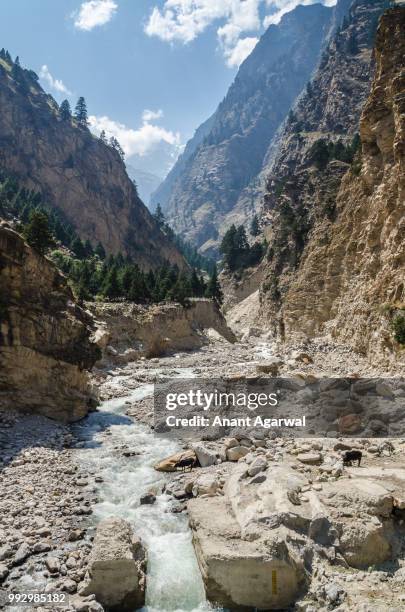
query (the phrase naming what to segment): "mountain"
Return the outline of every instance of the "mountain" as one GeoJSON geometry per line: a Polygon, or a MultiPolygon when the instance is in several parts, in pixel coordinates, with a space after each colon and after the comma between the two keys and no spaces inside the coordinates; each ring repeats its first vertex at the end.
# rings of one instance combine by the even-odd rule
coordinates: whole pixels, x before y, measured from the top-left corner
{"type": "Polygon", "coordinates": [[[267,223],[268,252],[264,264],[265,278],[261,288],[262,315],[269,323],[275,335],[283,339],[308,338],[327,333],[369,357],[372,361],[389,365],[399,362],[400,347],[393,332],[393,324],[405,309],[405,244],[404,149],[403,144],[405,108],[404,104],[405,8],[398,8],[386,11],[380,21],[374,52],[372,48],[378,20],[389,3],[377,0],[355,0],[345,21],[328,46],[310,88],[300,100],[279,138],[279,147],[269,176],[263,223],[267,223]]]}
{"type": "Polygon", "coordinates": [[[180,177],[187,167],[187,163],[191,158],[200,144],[203,142],[213,126],[215,119],[215,113],[212,116],[197,128],[193,137],[187,143],[183,153],[179,157],[175,164],[162,183],[158,187],[152,195],[151,200],[153,207],[157,207],[157,204],[161,204],[162,208],[166,213],[167,209],[167,205],[169,198],[178,178],[180,177]]]}
{"type": "Polygon", "coordinates": [[[126,169],[129,177],[136,183],[139,196],[146,206],[151,210],[150,201],[152,193],[155,191],[162,182],[162,178],[154,174],[135,167],[129,164],[126,164],[126,169]]]}
{"type": "Polygon", "coordinates": [[[166,260],[184,267],[183,258],[167,237],[163,235],[155,221],[138,196],[118,152],[93,135],[88,129],[72,119],[64,120],[54,99],[43,91],[34,72],[20,67],[19,63],[13,63],[3,49],[0,58],[0,167],[1,172],[15,177],[23,187],[38,192],[44,203],[61,211],[66,219],[76,230],[82,239],[88,239],[94,244],[100,241],[108,253],[123,253],[129,255],[144,268],[163,265],[166,260]]]}
{"type": "MultiPolygon", "coordinates": [[[[220,236],[242,191],[260,172],[269,144],[277,129],[286,116],[291,105],[308,80],[318,61],[322,45],[330,26],[333,10],[318,4],[299,7],[284,16],[279,25],[270,26],[249,57],[245,60],[227,94],[215,113],[200,129],[164,183],[153,196],[154,203],[159,200],[169,221],[175,230],[204,250],[216,249],[220,236]]],[[[255,205],[253,201],[250,207],[250,214],[255,205]]]]}

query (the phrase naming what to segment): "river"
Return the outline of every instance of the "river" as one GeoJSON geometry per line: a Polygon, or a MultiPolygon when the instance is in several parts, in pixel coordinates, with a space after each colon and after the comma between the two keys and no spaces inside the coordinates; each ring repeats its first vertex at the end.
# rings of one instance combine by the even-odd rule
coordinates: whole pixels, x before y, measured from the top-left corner
{"type": "MultiPolygon", "coordinates": [[[[169,477],[152,469],[159,460],[182,449],[175,440],[154,435],[150,428],[125,416],[127,407],[126,401],[136,402],[153,393],[153,384],[143,384],[127,396],[104,401],[97,412],[92,413],[75,427],[76,434],[84,445],[77,455],[82,467],[94,472],[104,480],[99,485],[99,501],[94,507],[93,518],[95,522],[112,515],[121,517],[129,521],[146,546],[148,555],[147,583],[145,612],[200,612],[213,609],[205,599],[204,587],[192,544],[191,534],[185,513],[171,513],[172,498],[164,494],[159,494],[154,505],[140,505],[140,497],[152,489],[160,490],[169,477]],[[125,445],[140,455],[125,457],[117,449],[125,445]],[[108,430],[108,435],[103,434],[108,430]]],[[[193,371],[179,368],[176,373],[182,377],[191,376],[193,371]]]]}

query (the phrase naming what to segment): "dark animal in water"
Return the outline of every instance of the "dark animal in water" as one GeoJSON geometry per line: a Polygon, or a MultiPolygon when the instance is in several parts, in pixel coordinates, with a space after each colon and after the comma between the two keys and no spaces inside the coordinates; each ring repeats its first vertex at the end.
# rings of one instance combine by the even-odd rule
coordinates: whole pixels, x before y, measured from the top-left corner
{"type": "Polygon", "coordinates": [[[349,450],[351,451],[346,451],[343,455],[343,464],[346,466],[351,466],[353,461],[358,461],[358,465],[359,467],[361,462],[362,456],[362,452],[357,450],[349,450]]]}
{"type": "Polygon", "coordinates": [[[185,471],[187,467],[189,467],[191,472],[192,469],[195,465],[195,459],[190,457],[186,458],[181,458],[175,465],[176,470],[178,469],[176,468],[181,468],[182,471],[185,471]]]}

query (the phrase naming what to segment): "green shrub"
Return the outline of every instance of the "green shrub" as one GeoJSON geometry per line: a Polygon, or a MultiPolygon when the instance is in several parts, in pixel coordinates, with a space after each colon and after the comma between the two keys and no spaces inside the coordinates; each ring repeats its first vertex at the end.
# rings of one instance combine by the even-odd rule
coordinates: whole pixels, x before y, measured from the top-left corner
{"type": "Polygon", "coordinates": [[[397,342],[402,345],[405,345],[405,311],[404,313],[400,313],[395,316],[392,321],[392,328],[394,333],[394,337],[397,342]]]}

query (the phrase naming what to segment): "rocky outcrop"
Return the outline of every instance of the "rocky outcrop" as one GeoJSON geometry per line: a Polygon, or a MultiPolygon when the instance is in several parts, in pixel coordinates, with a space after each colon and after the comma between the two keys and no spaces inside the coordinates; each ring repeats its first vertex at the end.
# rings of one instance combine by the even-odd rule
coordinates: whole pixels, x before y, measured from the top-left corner
{"type": "Polygon", "coordinates": [[[213,118],[209,120],[209,132],[205,124],[202,128],[203,141],[199,143],[200,129],[190,147],[190,154],[180,160],[168,178],[169,188],[164,182],[154,197],[155,202],[160,201],[169,220],[175,229],[204,250],[215,250],[226,226],[233,222],[241,223],[254,211],[255,203],[249,200],[244,209],[235,212],[234,207],[242,191],[260,172],[270,141],[286,115],[290,106],[309,78],[318,60],[323,40],[329,28],[332,10],[319,4],[309,6],[299,6],[293,11],[284,16],[280,24],[270,26],[252,53],[241,66],[237,75],[224,100],[219,106],[213,118]]]}
{"type": "Polygon", "coordinates": [[[255,268],[249,268],[233,274],[229,274],[226,270],[223,270],[220,275],[220,280],[221,286],[224,296],[223,310],[226,314],[238,304],[242,302],[251,295],[258,290],[263,279],[264,266],[259,266],[255,268]]]}
{"type": "MultiPolygon", "coordinates": [[[[306,183],[298,199],[301,209],[291,206],[292,216],[289,222],[293,228],[302,218],[302,210],[307,207],[313,229],[303,238],[302,254],[292,262],[284,257],[285,248],[278,249],[277,237],[280,233],[280,220],[275,220],[275,241],[272,246],[273,260],[269,263],[267,276],[262,288],[262,307],[267,317],[279,323],[273,330],[288,338],[299,333],[309,337],[326,332],[366,355],[375,363],[394,366],[400,358],[400,347],[394,340],[391,325],[392,314],[404,307],[405,299],[404,186],[404,150],[405,110],[403,98],[404,84],[404,39],[405,9],[399,7],[386,12],[381,20],[376,41],[376,72],[370,95],[365,105],[360,122],[361,152],[350,168],[340,162],[330,163],[321,175],[314,169],[304,172],[304,181],[312,174],[315,180],[306,183]],[[308,208],[307,190],[312,190],[311,199],[312,210],[308,208]],[[321,215],[326,204],[329,211],[321,215]]],[[[295,174],[299,180],[302,163],[298,160],[295,166],[295,174]]],[[[351,126],[355,125],[349,105],[347,114],[351,126]]],[[[328,104],[324,108],[323,121],[328,121],[328,104]]],[[[347,108],[343,108],[337,117],[343,117],[347,108]]],[[[359,44],[359,52],[363,53],[363,46],[359,44]]],[[[360,1],[353,8],[362,7],[360,1]]],[[[358,15],[354,9],[352,20],[358,15]]]]}
{"type": "Polygon", "coordinates": [[[160,230],[157,224],[139,198],[134,185],[127,175],[124,163],[117,152],[75,121],[62,119],[55,100],[44,92],[38,82],[35,73],[0,59],[0,104],[2,111],[0,118],[0,167],[2,171],[18,179],[21,185],[41,194],[43,203],[58,209],[83,239],[89,239],[94,245],[100,240],[108,253],[122,252],[129,255],[142,266],[147,268],[162,265],[166,260],[184,267],[183,257],[160,230]]]}
{"type": "Polygon", "coordinates": [[[99,352],[90,339],[93,330],[91,317],[76,304],[66,280],[49,260],[39,255],[25,243],[21,236],[4,224],[0,224],[0,406],[11,407],[37,413],[66,422],[83,418],[95,401],[89,382],[87,370],[91,368],[99,356],[99,352]]]}
{"type": "MultiPolygon", "coordinates": [[[[382,467],[343,468],[338,453],[331,448],[333,442],[314,441],[270,440],[263,438],[259,447],[252,446],[230,472],[221,468],[198,474],[192,487],[194,498],[187,502],[195,550],[204,581],[207,597],[214,604],[235,610],[266,609],[286,609],[299,599],[301,603],[311,593],[320,602],[323,598],[319,583],[327,584],[328,565],[364,570],[393,560],[401,549],[403,540],[402,515],[392,514],[405,481],[405,472],[402,467],[387,469],[382,459],[382,467]],[[300,464],[300,456],[312,454],[318,456],[317,465],[300,464]],[[205,487],[200,494],[199,481],[204,481],[205,487]]],[[[368,440],[364,446],[372,452],[373,448],[368,440]]]]}
{"type": "Polygon", "coordinates": [[[190,450],[181,451],[163,459],[157,463],[154,467],[155,470],[162,472],[174,472],[177,470],[176,466],[178,462],[182,460],[189,459],[195,462],[198,460],[194,451],[189,449],[190,450]]]}
{"type": "Polygon", "coordinates": [[[90,556],[88,568],[88,582],[82,593],[84,595],[94,594],[103,607],[113,612],[129,612],[143,607],[145,602],[146,573],[146,552],[140,540],[136,538],[129,523],[123,519],[115,517],[111,517],[99,523],[90,556]]]}
{"type": "Polygon", "coordinates": [[[226,341],[235,342],[235,336],[228,326],[218,306],[212,301],[208,299],[191,299],[188,307],[183,307],[178,304],[155,305],[148,307],[132,304],[89,304],[89,307],[100,322],[98,337],[100,347],[104,349],[106,357],[118,362],[126,362],[135,360],[141,357],[154,357],[175,351],[196,349],[208,343],[210,332],[221,337],[226,341]]]}

